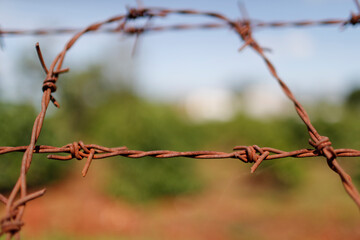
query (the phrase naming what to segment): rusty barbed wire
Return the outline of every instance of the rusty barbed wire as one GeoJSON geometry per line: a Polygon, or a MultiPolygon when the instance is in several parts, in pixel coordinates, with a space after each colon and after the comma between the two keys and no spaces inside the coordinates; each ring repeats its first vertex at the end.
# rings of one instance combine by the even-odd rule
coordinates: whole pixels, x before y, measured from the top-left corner
{"type": "MultiPolygon", "coordinates": [[[[0,221],[1,228],[0,236],[6,234],[7,239],[20,238],[19,232],[24,224],[22,220],[26,203],[45,194],[45,188],[33,193],[27,193],[26,175],[31,165],[33,153],[57,153],[48,156],[49,159],[60,160],[69,160],[75,158],[79,160],[87,158],[82,174],[85,176],[93,159],[100,159],[115,156],[120,156],[132,158],[138,158],[148,156],[159,158],[184,157],[195,158],[236,158],[247,163],[254,163],[251,169],[253,173],[263,160],[278,159],[288,157],[300,158],[320,156],[325,157],[330,168],[338,174],[346,191],[360,209],[360,196],[349,175],[341,168],[336,159],[338,157],[353,157],[360,156],[360,151],[353,149],[334,149],[328,137],[320,135],[312,124],[308,115],[303,107],[297,100],[285,83],[279,76],[274,66],[265,54],[263,49],[252,36],[253,28],[263,27],[307,26],[316,25],[355,25],[360,23],[360,14],[352,13],[350,18],[337,20],[304,21],[290,22],[258,22],[247,17],[239,20],[232,20],[224,15],[213,12],[204,12],[192,10],[175,10],[160,8],[129,8],[126,14],[113,17],[101,22],[95,23],[76,33],[66,44],[63,49],[55,58],[49,67],[45,64],[39,44],[36,44],[36,49],[40,63],[46,75],[42,88],[43,93],[41,103],[41,110],[34,122],[29,145],[16,147],[0,147],[0,154],[15,152],[24,152],[21,165],[20,175],[8,198],[0,194],[0,200],[5,206],[5,214],[0,221]],[[314,149],[302,149],[289,152],[267,147],[249,146],[238,146],[230,153],[211,151],[178,152],[169,150],[147,151],[130,150],[125,147],[109,148],[93,144],[87,145],[80,141],[59,148],[55,147],[36,144],[41,132],[45,117],[50,101],[58,108],[59,104],[52,94],[56,91],[59,75],[70,70],[62,67],[67,52],[85,33],[100,31],[109,23],[115,23],[119,25],[114,29],[105,29],[104,31],[140,35],[147,31],[158,31],[176,29],[207,28],[230,27],[240,38],[244,43],[239,50],[249,47],[257,53],[264,61],[271,75],[276,79],[286,96],[293,102],[295,110],[307,128],[310,137],[309,143],[314,149]],[[197,15],[209,17],[221,23],[217,23],[194,25],[153,26],[136,27],[130,26],[129,22],[140,18],[151,19],[157,17],[164,18],[171,14],[190,15],[197,15]],[[69,154],[65,156],[55,155],[59,153],[69,154]]],[[[48,30],[20,31],[9,31],[1,30],[0,35],[22,35],[26,34],[41,35],[55,33],[69,33],[76,30],[70,29],[52,29],[48,30]]],[[[359,3],[355,1],[358,7],[360,12],[359,3]]]]}
{"type": "MultiPolygon", "coordinates": [[[[232,149],[239,150],[230,153],[215,151],[194,151],[182,152],[167,150],[144,151],[136,150],[129,150],[126,146],[110,148],[93,144],[89,144],[85,145],[81,140],[61,147],[57,147],[44,145],[36,145],[32,153],[41,153],[39,154],[53,153],[57,154],[62,153],[69,154],[65,156],[61,155],[48,155],[46,158],[56,160],[65,161],[73,159],[81,160],[86,157],[90,162],[94,159],[102,159],[115,156],[119,156],[131,158],[153,157],[158,158],[166,158],[183,157],[201,159],[214,159],[235,158],[247,163],[256,163],[255,167],[251,169],[253,173],[262,160],[272,160],[290,157],[297,158],[317,157],[322,155],[322,153],[315,149],[301,149],[290,152],[268,147],[258,147],[257,145],[249,146],[237,146],[232,149]]],[[[360,157],[360,150],[343,148],[341,149],[333,149],[338,157],[360,157]]],[[[25,152],[28,146],[20,146],[16,147],[0,147],[0,155],[15,152],[25,152]]]]}
{"type": "MultiPolygon", "coordinates": [[[[102,29],[95,32],[100,33],[120,33],[132,35],[137,33],[150,32],[162,31],[175,30],[179,30],[183,29],[186,30],[195,29],[218,28],[224,28],[229,26],[224,24],[212,23],[206,23],[202,24],[181,24],[158,26],[152,26],[144,28],[145,27],[128,27],[122,30],[116,28],[112,28],[102,29]]],[[[22,30],[14,30],[16,29],[8,30],[0,30],[0,34],[4,36],[31,35],[49,35],[66,34],[70,34],[75,33],[81,31],[81,29],[73,28],[55,28],[53,29],[44,29],[22,30]]]]}
{"type": "MultiPolygon", "coordinates": [[[[252,29],[257,28],[261,29],[264,28],[297,27],[324,26],[338,26],[355,25],[360,23],[360,14],[351,14],[350,18],[346,19],[330,19],[311,21],[312,20],[289,21],[278,21],[266,22],[258,20],[250,20],[252,29]]],[[[124,29],[114,28],[101,29],[95,32],[102,33],[122,33],[131,35],[136,33],[151,32],[161,31],[178,30],[202,29],[213,28],[225,28],[229,26],[227,24],[211,23],[204,23],[200,24],[181,24],[167,25],[143,27],[128,27],[124,29]]],[[[40,29],[0,29],[0,36],[35,35],[47,35],[70,34],[80,31],[82,29],[72,28],[42,28],[40,29]]]]}

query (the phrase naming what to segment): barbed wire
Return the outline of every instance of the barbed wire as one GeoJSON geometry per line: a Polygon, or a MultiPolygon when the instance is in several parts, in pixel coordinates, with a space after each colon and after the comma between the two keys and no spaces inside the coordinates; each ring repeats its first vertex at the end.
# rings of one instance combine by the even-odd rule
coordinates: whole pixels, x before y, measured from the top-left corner
{"type": "MultiPolygon", "coordinates": [[[[82,159],[87,157],[89,164],[94,159],[102,159],[115,156],[119,156],[131,158],[153,157],[158,158],[166,158],[183,157],[201,159],[216,159],[235,158],[247,163],[257,163],[251,169],[252,174],[263,160],[272,160],[290,157],[297,158],[317,157],[323,155],[315,149],[301,149],[290,152],[268,147],[260,147],[256,145],[250,146],[237,146],[232,149],[235,150],[240,150],[229,153],[217,151],[190,151],[182,152],[167,150],[144,151],[136,150],[129,150],[126,146],[110,148],[93,144],[89,144],[85,145],[81,140],[61,147],[57,147],[44,145],[36,145],[33,151],[35,153],[53,153],[57,154],[62,153],[69,155],[48,155],[47,158],[49,159],[65,161],[73,159],[83,160],[82,159]]],[[[338,157],[360,157],[360,150],[352,149],[333,149],[338,157]]],[[[0,147],[0,155],[3,154],[15,152],[25,152],[28,146],[19,146],[17,147],[0,147]]],[[[88,168],[87,164],[83,171],[85,177],[88,168]]]]}
{"type": "MultiPolygon", "coordinates": [[[[6,234],[6,239],[20,238],[19,232],[24,224],[22,220],[26,203],[45,194],[45,188],[33,193],[27,193],[26,175],[31,165],[33,153],[65,153],[69,155],[63,156],[53,154],[48,156],[49,159],[62,160],[69,160],[75,158],[79,160],[87,158],[82,173],[85,177],[93,159],[98,159],[119,156],[134,158],[149,156],[158,158],[185,157],[206,159],[223,158],[236,158],[248,163],[254,163],[251,169],[253,173],[263,160],[278,159],[288,157],[300,158],[322,156],[326,158],[329,167],[338,174],[346,191],[360,209],[360,196],[350,177],[341,167],[337,161],[337,157],[351,157],[360,156],[360,151],[353,149],[334,149],[328,137],[320,135],[312,124],[306,111],[284,82],[279,76],[274,66],[265,54],[263,49],[252,36],[253,28],[268,27],[282,27],[291,26],[338,25],[343,26],[360,24],[360,14],[352,13],[350,18],[337,20],[304,21],[288,22],[263,22],[252,20],[248,17],[238,20],[233,20],[220,13],[189,10],[174,10],[162,8],[140,8],[129,8],[126,14],[113,17],[101,22],[95,23],[76,33],[65,45],[63,49],[55,58],[49,68],[45,63],[38,42],[36,46],[38,57],[46,76],[42,86],[43,93],[41,103],[41,109],[33,124],[30,142],[28,146],[10,147],[0,147],[0,154],[15,152],[24,152],[21,165],[20,175],[9,196],[0,195],[0,200],[5,206],[5,214],[0,221],[1,229],[0,236],[6,234]],[[68,50],[86,33],[100,31],[109,23],[117,23],[116,28],[102,30],[109,32],[117,32],[127,34],[135,34],[139,36],[144,32],[176,29],[209,28],[229,27],[239,36],[243,43],[239,50],[249,47],[263,59],[270,73],[277,81],[284,93],[294,105],[295,110],[307,128],[310,137],[309,142],[313,149],[302,149],[289,152],[267,147],[249,146],[236,146],[233,152],[229,153],[213,151],[202,151],[180,152],[166,150],[148,151],[129,150],[125,147],[109,148],[92,144],[86,145],[80,141],[59,148],[55,147],[36,144],[41,132],[45,117],[50,101],[58,108],[59,104],[53,95],[57,88],[56,84],[60,74],[67,72],[70,68],[63,68],[63,62],[68,50]],[[158,17],[164,18],[172,14],[185,15],[197,15],[209,17],[220,23],[215,23],[195,25],[177,25],[152,27],[147,24],[143,27],[131,27],[129,22],[142,18],[149,20],[158,17]]],[[[76,29],[49,29],[51,30],[15,31],[0,30],[0,35],[36,35],[69,33],[76,29]]],[[[355,2],[360,13],[359,2],[355,2]]]]}
{"type": "MultiPolygon", "coordinates": [[[[278,21],[266,22],[258,20],[249,20],[251,24],[252,29],[260,28],[270,28],[293,27],[328,26],[338,26],[342,27],[348,25],[357,25],[360,21],[360,15],[352,13],[349,19],[329,19],[310,21],[311,20],[289,21],[278,21]]],[[[122,29],[116,28],[112,28],[102,29],[95,32],[102,33],[114,33],[133,34],[147,32],[165,31],[174,30],[180,30],[216,28],[224,28],[228,27],[228,24],[210,23],[203,23],[199,24],[184,24],[164,25],[160,26],[138,27],[129,27],[122,29]]],[[[81,31],[81,29],[73,28],[51,28],[29,29],[0,29],[0,35],[4,36],[33,35],[47,35],[70,34],[81,31]]]]}

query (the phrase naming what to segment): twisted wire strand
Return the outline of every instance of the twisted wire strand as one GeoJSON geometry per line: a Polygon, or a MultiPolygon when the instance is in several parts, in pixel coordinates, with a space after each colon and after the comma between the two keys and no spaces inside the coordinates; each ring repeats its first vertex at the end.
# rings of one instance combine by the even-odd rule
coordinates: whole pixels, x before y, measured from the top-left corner
{"type": "MultiPolygon", "coordinates": [[[[296,27],[332,26],[338,26],[342,27],[348,25],[355,25],[360,23],[360,14],[351,13],[350,18],[338,19],[306,20],[290,21],[271,21],[267,22],[253,19],[249,20],[251,24],[252,29],[271,28],[296,27]]],[[[224,28],[228,26],[226,24],[212,23],[204,23],[200,24],[178,24],[162,26],[134,27],[121,28],[117,27],[116,28],[96,29],[91,32],[114,33],[134,34],[146,32],[177,30],[202,29],[215,28],[224,28]]],[[[81,29],[66,27],[68,28],[50,28],[28,29],[4,29],[0,28],[0,36],[35,35],[46,35],[69,34],[81,31],[81,29]]],[[[209,12],[200,12],[192,10],[181,10],[157,9],[153,8],[153,10],[157,10],[157,13],[153,12],[148,14],[151,16],[164,16],[171,13],[192,14],[199,14],[211,16],[211,15],[216,16],[217,14],[209,12]]],[[[129,19],[134,19],[136,15],[135,10],[129,19]]],[[[123,16],[123,15],[114,18],[113,19],[123,16]]]]}
{"type": "MultiPolygon", "coordinates": [[[[255,163],[259,161],[259,157],[266,152],[270,153],[262,160],[272,160],[290,157],[295,158],[305,158],[322,156],[323,153],[316,149],[302,149],[291,151],[285,151],[269,147],[258,147],[257,145],[249,146],[237,146],[233,148],[234,152],[228,153],[220,151],[209,151],[205,150],[201,151],[181,151],[183,152],[168,150],[155,150],[151,151],[131,150],[124,146],[111,148],[93,144],[85,144],[81,142],[75,142],[61,147],[57,147],[44,145],[38,145],[33,148],[33,153],[46,154],[50,154],[46,157],[49,159],[65,161],[73,159],[81,160],[84,158],[89,158],[93,149],[94,153],[91,157],[93,159],[102,159],[110,157],[119,156],[130,158],[139,158],[151,156],[157,158],[165,158],[182,157],[202,159],[216,159],[235,158],[247,163],[255,163]],[[60,153],[67,154],[69,155],[56,155],[60,153]]],[[[343,148],[341,149],[334,149],[335,154],[340,157],[360,157],[360,150],[343,148]]],[[[21,146],[13,147],[7,146],[5,147],[0,147],[0,155],[16,152],[25,152],[29,146],[21,146]]]]}
{"type": "MultiPolygon", "coordinates": [[[[284,158],[288,157],[299,158],[317,157],[323,154],[316,149],[302,149],[291,151],[286,151],[268,147],[259,147],[255,145],[251,146],[237,146],[232,149],[240,151],[229,153],[218,151],[185,151],[181,152],[169,150],[141,151],[139,150],[129,150],[126,146],[110,148],[94,144],[84,144],[81,140],[80,142],[76,142],[59,147],[44,145],[36,145],[33,150],[33,153],[46,154],[52,153],[51,155],[47,155],[48,159],[61,160],[67,160],[76,159],[81,160],[89,157],[91,150],[94,150],[94,154],[93,159],[102,159],[115,156],[121,156],[131,158],[138,158],[150,156],[158,158],[180,157],[217,159],[226,158],[238,158],[247,163],[253,163],[257,161],[256,159],[251,160],[251,158],[247,160],[247,156],[246,149],[250,147],[255,149],[255,154],[266,152],[271,153],[263,160],[271,160],[284,158]],[[71,154],[66,156],[58,155],[60,153],[71,154]]],[[[339,149],[333,149],[337,156],[342,157],[360,157],[360,150],[344,148],[339,149]]],[[[28,146],[19,146],[15,147],[5,146],[0,148],[0,155],[16,152],[25,152],[28,146]]]]}

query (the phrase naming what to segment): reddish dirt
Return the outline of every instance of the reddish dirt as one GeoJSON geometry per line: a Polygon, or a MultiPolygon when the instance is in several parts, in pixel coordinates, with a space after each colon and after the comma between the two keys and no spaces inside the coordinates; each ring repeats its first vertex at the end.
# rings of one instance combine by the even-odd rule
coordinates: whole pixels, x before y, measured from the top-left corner
{"type": "Polygon", "coordinates": [[[228,169],[217,169],[218,163],[214,163],[212,168],[208,171],[211,176],[211,171],[217,172],[215,179],[209,183],[207,190],[197,195],[166,199],[145,205],[132,204],[106,196],[99,191],[97,185],[97,176],[91,170],[89,176],[82,180],[79,172],[65,181],[49,188],[45,196],[28,204],[24,220],[26,224],[23,233],[25,237],[31,237],[35,239],[49,233],[59,233],[78,236],[120,236],[126,239],[188,239],[209,240],[232,239],[333,239],[360,239],[360,217],[357,209],[345,195],[345,203],[350,203],[344,206],[342,200],[329,200],[318,206],[312,206],[310,202],[318,200],[306,196],[299,200],[296,194],[277,195],[261,187],[257,188],[248,184],[248,174],[238,172],[232,169],[230,163],[228,169]],[[308,202],[301,201],[308,198],[308,202]]]}

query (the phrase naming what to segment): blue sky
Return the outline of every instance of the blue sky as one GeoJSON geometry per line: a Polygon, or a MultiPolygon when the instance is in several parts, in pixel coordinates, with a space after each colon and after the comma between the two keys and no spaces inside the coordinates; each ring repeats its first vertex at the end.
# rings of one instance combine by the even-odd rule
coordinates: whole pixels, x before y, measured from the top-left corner
{"type": "MultiPolygon", "coordinates": [[[[131,48],[133,41],[114,34],[101,34],[85,36],[67,55],[65,65],[74,70],[80,69],[88,63],[96,62],[97,59],[114,59],[112,69],[133,69],[135,81],[139,92],[151,98],[166,100],[178,99],[194,89],[209,88],[237,88],[252,82],[276,83],[269,74],[262,60],[250,48],[240,52],[236,50],[242,45],[237,36],[228,29],[221,30],[199,30],[153,33],[142,36],[139,42],[136,55],[133,59],[125,49],[131,48]]],[[[346,91],[354,84],[360,85],[360,71],[358,58],[360,51],[358,44],[360,39],[359,26],[347,27],[344,31],[334,27],[323,27],[268,29],[255,30],[254,36],[262,46],[272,49],[268,56],[274,63],[280,75],[300,99],[315,96],[327,96],[331,98],[346,91]]],[[[125,6],[136,6],[136,1],[32,1],[18,0],[8,1],[0,0],[0,27],[4,29],[19,28],[24,29],[60,27],[81,28],[93,23],[125,12],[125,6]]],[[[348,18],[351,11],[357,11],[353,0],[271,0],[243,0],[251,18],[267,21],[278,20],[294,20],[336,18],[348,18]]],[[[0,82],[7,98],[14,99],[17,91],[14,82],[21,81],[21,76],[17,72],[17,62],[21,53],[26,50],[37,61],[34,49],[35,43],[39,41],[48,64],[62,48],[71,35],[62,36],[4,37],[6,47],[0,54],[0,82]]],[[[222,13],[233,18],[238,18],[240,14],[235,0],[204,0],[192,1],[188,0],[176,1],[142,0],[145,6],[159,6],[169,8],[182,8],[213,11],[222,13]]],[[[212,19],[186,16],[157,21],[153,23],[165,24],[201,22],[211,22],[212,19]]],[[[41,86],[42,79],[34,79],[34,84],[41,86]]]]}

